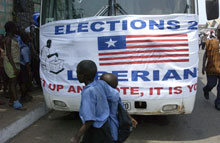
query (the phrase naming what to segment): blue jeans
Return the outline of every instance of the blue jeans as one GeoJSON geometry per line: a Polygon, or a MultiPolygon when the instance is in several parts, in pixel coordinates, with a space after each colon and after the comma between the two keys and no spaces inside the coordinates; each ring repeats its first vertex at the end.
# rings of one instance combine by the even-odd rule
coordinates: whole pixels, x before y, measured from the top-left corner
{"type": "Polygon", "coordinates": [[[207,85],[203,88],[204,92],[208,93],[209,92],[217,85],[217,97],[215,101],[215,104],[220,104],[220,76],[212,75],[207,75],[207,85]],[[218,86],[217,84],[218,82],[218,86]]]}

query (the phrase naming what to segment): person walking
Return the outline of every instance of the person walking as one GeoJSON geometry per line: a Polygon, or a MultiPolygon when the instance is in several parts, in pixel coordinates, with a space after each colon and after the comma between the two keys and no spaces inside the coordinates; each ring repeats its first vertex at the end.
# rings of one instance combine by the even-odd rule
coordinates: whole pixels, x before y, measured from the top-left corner
{"type": "MultiPolygon", "coordinates": [[[[118,101],[119,99],[120,98],[116,95],[118,94],[112,94],[117,91],[107,84],[105,81],[101,80],[94,80],[95,77],[97,72],[97,68],[95,63],[93,61],[89,60],[82,60],[77,66],[77,77],[80,83],[84,83],[86,86],[83,90],[81,94],[82,94],[79,114],[83,124],[82,126],[76,134],[71,140],[72,143],[80,143],[81,138],[83,135],[82,143],[114,143],[111,132],[110,128],[111,124],[109,124],[108,120],[110,113],[109,104],[108,106],[108,101],[111,100],[111,102],[118,101]]],[[[114,111],[115,115],[118,111],[114,111]]]]}
{"type": "Polygon", "coordinates": [[[217,96],[215,100],[215,108],[220,111],[220,49],[219,45],[220,35],[220,26],[219,24],[216,30],[216,38],[214,37],[206,42],[206,49],[203,58],[202,74],[205,74],[206,72],[207,79],[207,83],[205,87],[203,89],[205,99],[209,100],[209,93],[217,84],[217,96]]]}

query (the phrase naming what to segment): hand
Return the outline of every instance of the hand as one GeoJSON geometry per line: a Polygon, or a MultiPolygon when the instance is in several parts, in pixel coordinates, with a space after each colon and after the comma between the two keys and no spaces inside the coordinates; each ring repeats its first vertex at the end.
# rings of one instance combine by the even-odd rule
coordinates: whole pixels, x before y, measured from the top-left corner
{"type": "Polygon", "coordinates": [[[131,118],[133,128],[137,128],[136,127],[138,123],[133,117],[132,120],[131,118]]]}
{"type": "Polygon", "coordinates": [[[20,71],[18,69],[14,68],[14,72],[16,76],[18,76],[20,71]]]}
{"type": "Polygon", "coordinates": [[[80,140],[74,137],[72,138],[71,138],[70,142],[73,143],[80,143],[80,140]]]}
{"type": "Polygon", "coordinates": [[[2,57],[6,56],[6,53],[5,52],[1,47],[0,50],[1,55],[0,56],[2,57]]]}

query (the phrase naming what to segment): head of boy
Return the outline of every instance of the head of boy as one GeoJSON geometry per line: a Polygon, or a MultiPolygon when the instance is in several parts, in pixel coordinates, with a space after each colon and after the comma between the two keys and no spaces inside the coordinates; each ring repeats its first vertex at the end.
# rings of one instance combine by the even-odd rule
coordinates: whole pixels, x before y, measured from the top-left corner
{"type": "Polygon", "coordinates": [[[107,83],[113,88],[117,88],[118,82],[117,76],[111,73],[104,73],[100,78],[100,80],[103,80],[107,83]]]}
{"type": "Polygon", "coordinates": [[[24,43],[27,44],[30,42],[30,37],[28,33],[22,32],[21,34],[21,38],[24,43]]]}
{"type": "Polygon", "coordinates": [[[89,60],[84,60],[80,62],[77,66],[77,77],[80,83],[85,83],[92,82],[94,79],[96,75],[97,71],[97,67],[95,63],[93,61],[89,60]]]}
{"type": "Polygon", "coordinates": [[[8,21],[5,25],[4,27],[6,32],[6,33],[10,33],[15,34],[17,32],[17,28],[15,23],[12,21],[8,21]]]}
{"type": "Polygon", "coordinates": [[[47,47],[50,48],[51,46],[52,41],[49,39],[47,41],[47,47]]]}

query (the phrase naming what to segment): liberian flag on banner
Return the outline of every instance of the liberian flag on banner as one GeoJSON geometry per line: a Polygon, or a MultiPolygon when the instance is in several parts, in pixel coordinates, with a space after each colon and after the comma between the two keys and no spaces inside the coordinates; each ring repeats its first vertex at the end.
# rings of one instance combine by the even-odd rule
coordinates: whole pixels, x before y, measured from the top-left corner
{"type": "Polygon", "coordinates": [[[187,34],[172,34],[168,35],[162,34],[160,35],[132,35],[110,36],[106,36],[98,37],[99,63],[100,67],[101,66],[120,65],[133,64],[160,63],[177,62],[189,62],[189,50],[188,39],[187,34]]]}

